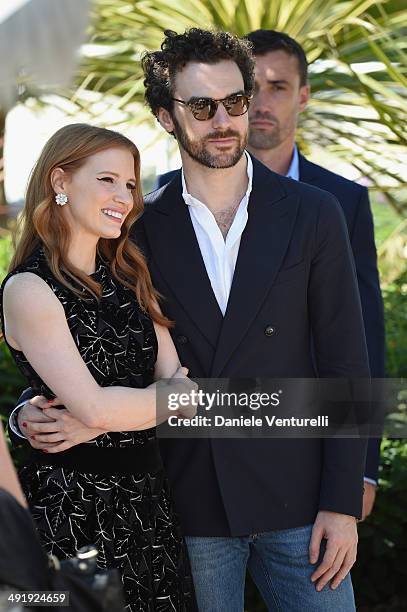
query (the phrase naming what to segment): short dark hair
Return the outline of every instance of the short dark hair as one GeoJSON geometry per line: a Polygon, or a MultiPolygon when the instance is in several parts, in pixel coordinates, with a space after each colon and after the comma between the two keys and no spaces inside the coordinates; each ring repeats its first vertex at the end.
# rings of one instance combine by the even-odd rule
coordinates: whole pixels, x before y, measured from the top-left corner
{"type": "Polygon", "coordinates": [[[248,34],[246,38],[252,43],[254,56],[260,56],[272,51],[282,50],[288,54],[297,58],[301,85],[305,85],[307,81],[308,64],[304,50],[298,42],[285,33],[267,29],[259,29],[248,34]]]}
{"type": "Polygon", "coordinates": [[[254,60],[251,49],[253,45],[246,39],[240,39],[236,36],[228,32],[203,30],[198,28],[190,28],[180,35],[170,29],[164,32],[165,38],[161,46],[161,51],[146,52],[142,59],[142,67],[144,72],[145,98],[153,113],[157,115],[159,108],[162,107],[171,112],[173,108],[174,83],[176,74],[190,62],[198,62],[213,64],[223,60],[230,60],[236,63],[243,77],[245,94],[252,95],[254,87],[254,60]]]}

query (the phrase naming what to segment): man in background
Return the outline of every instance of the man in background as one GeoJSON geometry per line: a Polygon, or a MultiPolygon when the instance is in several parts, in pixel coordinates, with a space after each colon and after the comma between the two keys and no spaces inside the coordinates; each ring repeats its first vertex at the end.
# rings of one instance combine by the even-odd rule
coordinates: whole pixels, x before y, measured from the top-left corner
{"type": "MultiPolygon", "coordinates": [[[[372,378],[384,378],[384,320],[374,237],[374,229],[367,189],[307,160],[298,150],[295,141],[298,116],[306,107],[310,94],[310,88],[307,77],[307,60],[303,49],[296,41],[284,33],[271,30],[256,30],[246,37],[252,42],[256,60],[254,96],[249,111],[249,151],[271,170],[323,189],[335,195],[344,211],[356,267],[372,378]]],[[[381,440],[372,438],[369,442],[365,473],[365,487],[363,509],[363,519],[371,513],[375,500],[381,440]]]]}
{"type": "MultiPolygon", "coordinates": [[[[285,33],[268,30],[256,30],[246,37],[251,41],[256,60],[254,96],[249,109],[249,132],[248,151],[270,169],[297,181],[308,183],[331,193],[338,199],[345,216],[357,273],[372,378],[384,378],[384,319],[377,264],[373,222],[367,189],[309,161],[298,150],[295,140],[299,114],[306,108],[310,94],[307,73],[308,66],[304,50],[297,42],[285,33]]],[[[363,520],[371,513],[375,500],[380,452],[380,439],[369,440],[365,474],[365,487],[363,503],[363,520]]],[[[172,171],[159,177],[157,186],[162,186],[172,179],[176,172],[172,171]]]]}

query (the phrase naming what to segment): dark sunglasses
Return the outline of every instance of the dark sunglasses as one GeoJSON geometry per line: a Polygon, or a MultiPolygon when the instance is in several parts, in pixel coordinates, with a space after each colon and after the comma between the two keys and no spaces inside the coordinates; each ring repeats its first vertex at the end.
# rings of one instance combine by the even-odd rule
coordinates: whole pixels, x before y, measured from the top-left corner
{"type": "Polygon", "coordinates": [[[233,94],[223,99],[216,100],[211,98],[192,98],[189,102],[174,98],[171,99],[186,106],[197,120],[202,121],[208,120],[214,117],[217,111],[219,104],[222,103],[225,109],[230,116],[239,116],[245,114],[248,110],[252,96],[238,93],[240,94],[233,94]]]}

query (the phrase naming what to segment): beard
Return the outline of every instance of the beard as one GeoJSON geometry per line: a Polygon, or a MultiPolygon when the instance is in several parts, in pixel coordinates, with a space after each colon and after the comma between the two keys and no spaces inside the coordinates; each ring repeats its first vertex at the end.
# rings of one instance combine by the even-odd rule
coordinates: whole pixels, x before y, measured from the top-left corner
{"type": "Polygon", "coordinates": [[[235,166],[242,156],[247,144],[247,132],[243,135],[238,132],[231,129],[211,133],[200,139],[195,141],[191,140],[187,135],[185,131],[179,123],[175,116],[172,117],[174,128],[174,133],[180,147],[184,149],[192,159],[204,166],[210,168],[227,168],[235,166]],[[238,138],[231,152],[227,152],[211,153],[208,149],[207,141],[211,139],[228,138],[231,137],[238,138]]]}
{"type": "Polygon", "coordinates": [[[275,124],[271,128],[266,130],[253,127],[250,127],[250,119],[249,122],[249,136],[248,140],[249,144],[252,148],[262,150],[273,149],[280,145],[284,138],[281,127],[277,118],[267,113],[256,113],[252,119],[262,119],[271,121],[275,124]]]}

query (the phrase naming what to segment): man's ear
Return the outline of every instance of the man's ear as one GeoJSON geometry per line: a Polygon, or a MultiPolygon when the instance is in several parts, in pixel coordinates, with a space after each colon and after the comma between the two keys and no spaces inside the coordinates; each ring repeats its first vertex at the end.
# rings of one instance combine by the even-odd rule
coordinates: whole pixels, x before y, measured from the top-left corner
{"type": "Polygon", "coordinates": [[[307,84],[300,87],[300,98],[299,111],[302,112],[304,111],[308,103],[310,95],[310,86],[307,82],[307,84]]]}
{"type": "Polygon", "coordinates": [[[168,133],[172,134],[174,131],[174,123],[172,119],[171,115],[169,111],[161,107],[158,112],[157,117],[158,120],[161,125],[168,133]]]}

